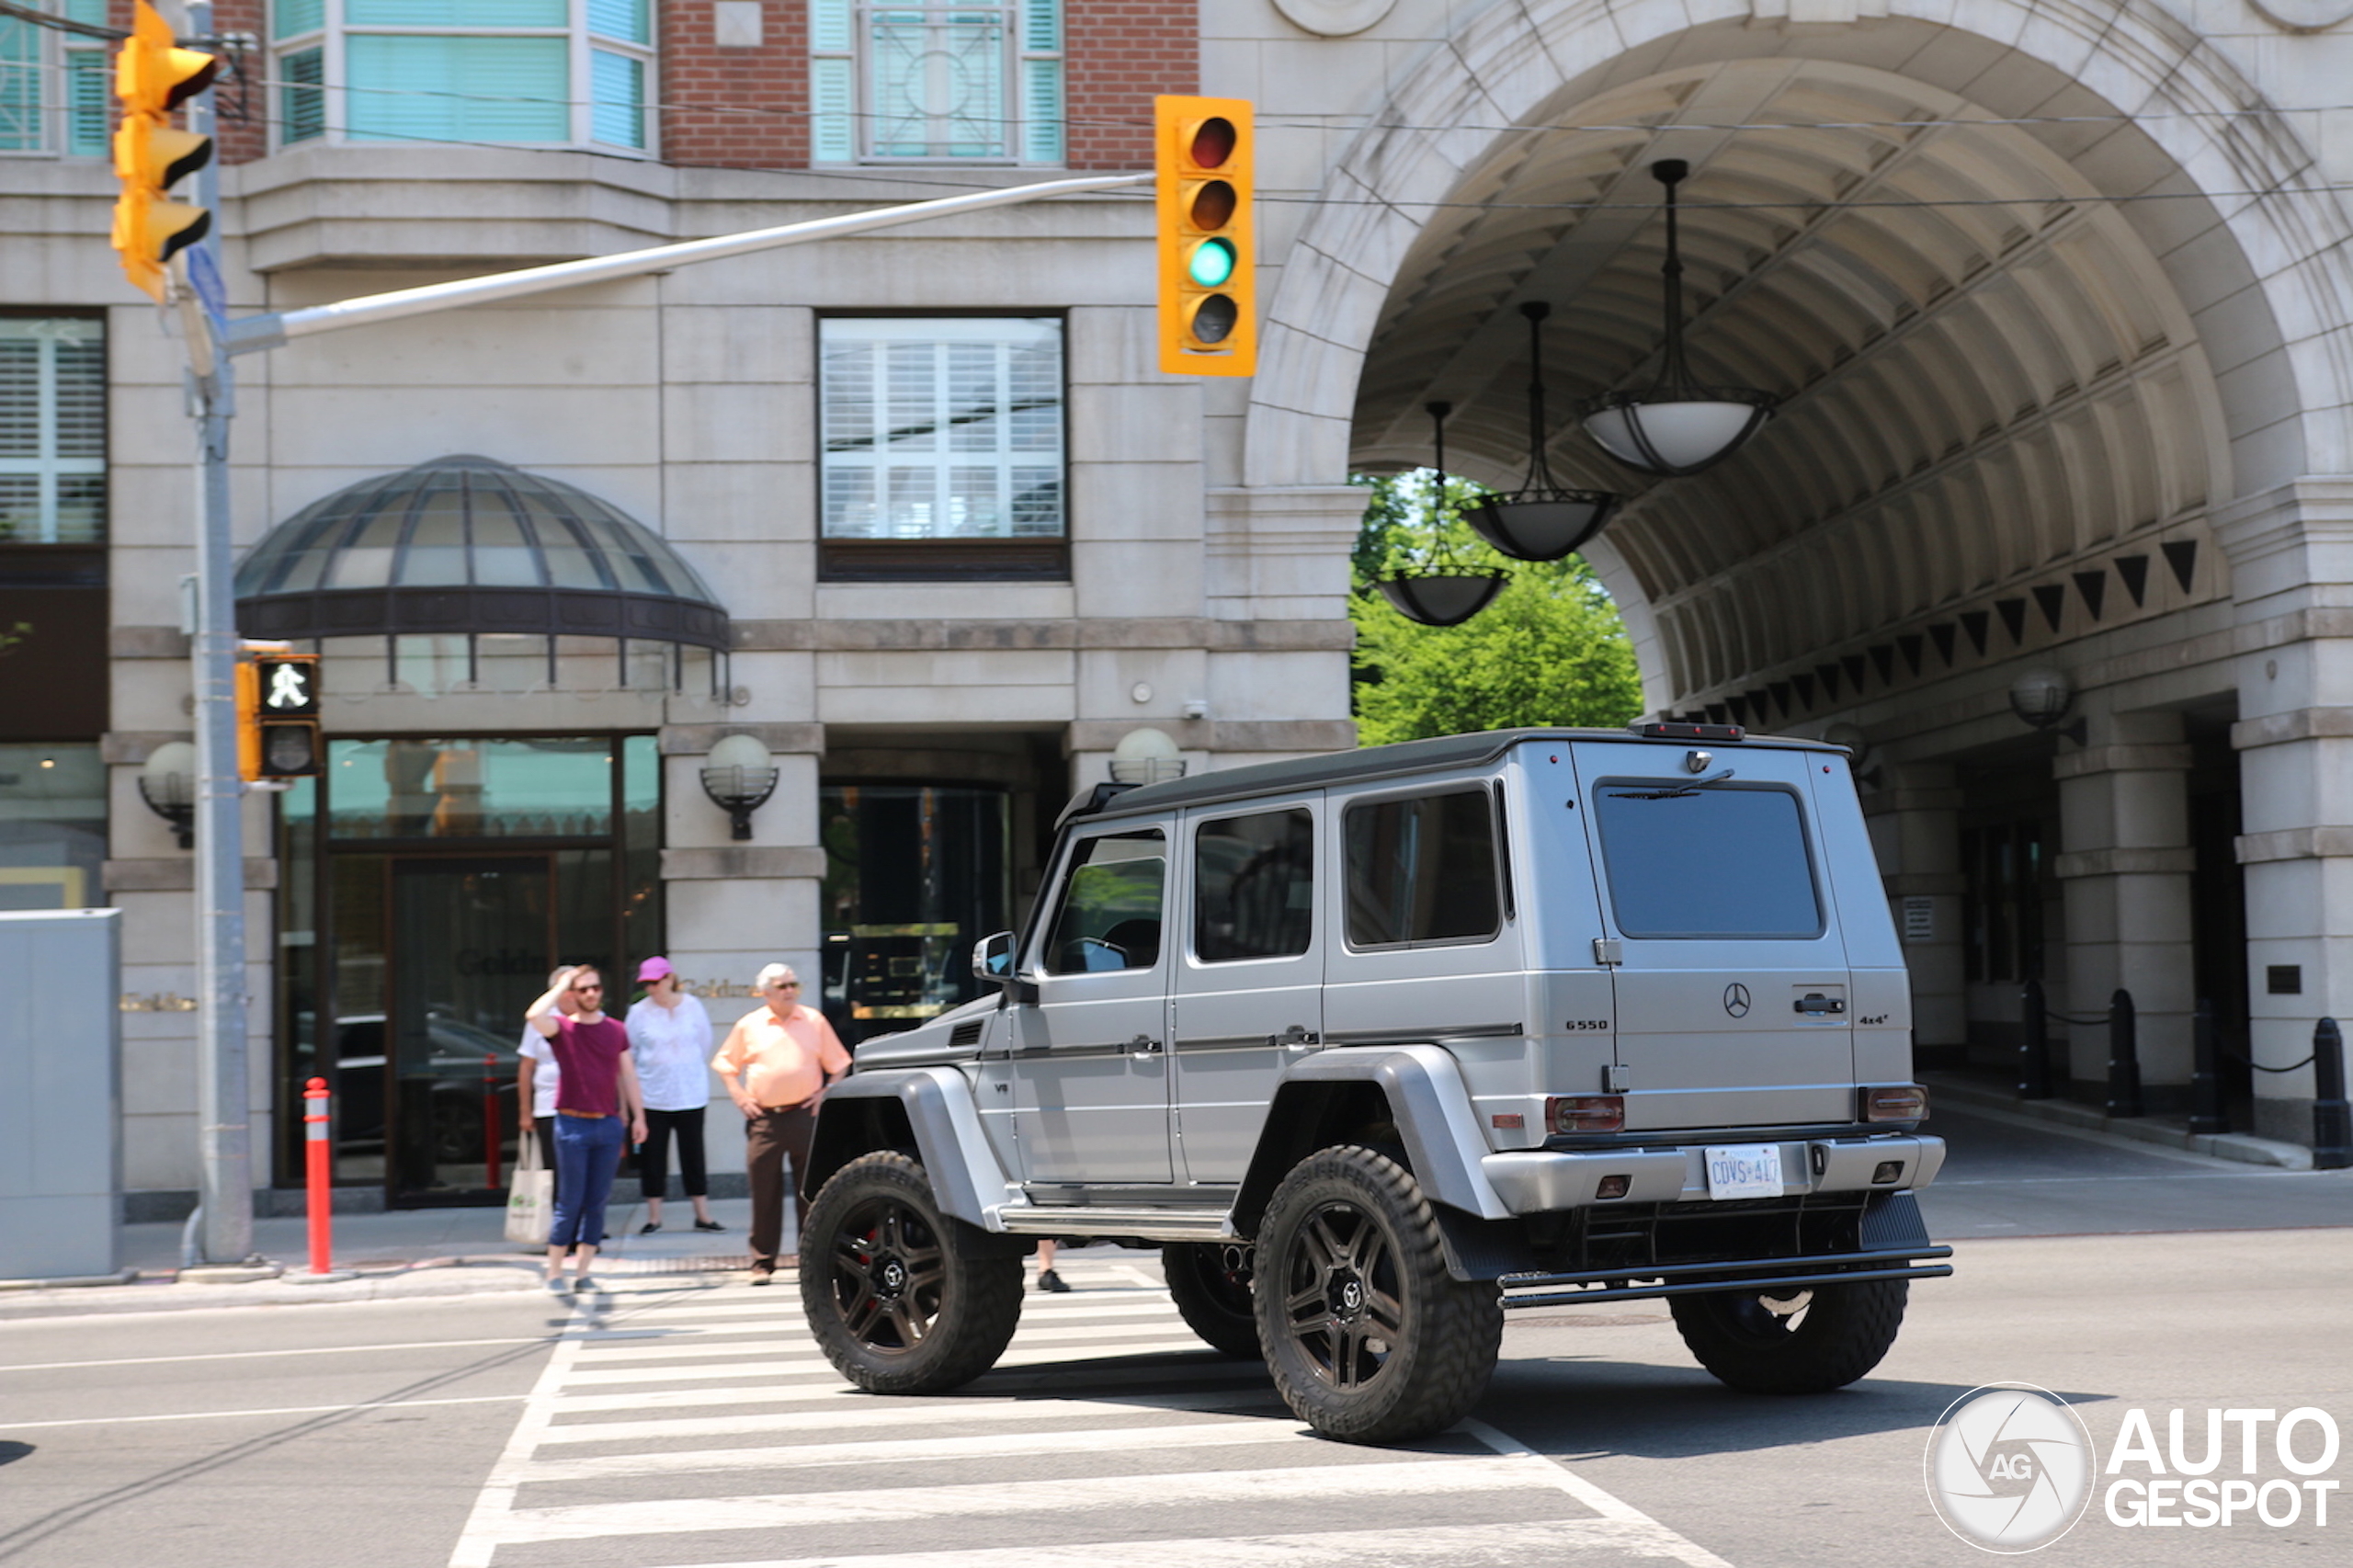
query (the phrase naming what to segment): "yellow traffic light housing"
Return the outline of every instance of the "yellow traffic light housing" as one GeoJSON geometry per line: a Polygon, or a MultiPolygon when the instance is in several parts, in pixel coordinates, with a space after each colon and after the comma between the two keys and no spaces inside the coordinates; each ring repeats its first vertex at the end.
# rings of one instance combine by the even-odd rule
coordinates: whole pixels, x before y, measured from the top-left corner
{"type": "Polygon", "coordinates": [[[1236,377],[1255,374],[1257,347],[1252,228],[1254,143],[1252,103],[1240,99],[1164,96],[1154,99],[1161,369],[1168,373],[1236,377]]]}
{"type": "Polygon", "coordinates": [[[317,655],[306,653],[273,653],[241,657],[235,669],[239,773],[245,781],[316,777],[323,769],[317,655]]]}
{"type": "Polygon", "coordinates": [[[146,0],[135,0],[132,37],[126,40],[117,59],[116,91],[124,115],[114,140],[114,165],[122,187],[113,214],[112,243],[131,280],[160,302],[166,299],[164,265],[176,253],[201,239],[210,228],[210,214],[202,208],[169,200],[165,193],[172,184],[209,164],[213,151],[210,138],[169,126],[169,116],[178,106],[210,85],[221,65],[216,56],[177,47],[169,26],[146,0]]]}

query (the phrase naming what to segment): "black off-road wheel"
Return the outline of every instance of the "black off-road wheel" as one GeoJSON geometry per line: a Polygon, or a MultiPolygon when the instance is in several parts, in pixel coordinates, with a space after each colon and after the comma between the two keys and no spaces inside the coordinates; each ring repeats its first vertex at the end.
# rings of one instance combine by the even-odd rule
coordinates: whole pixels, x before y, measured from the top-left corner
{"type": "Polygon", "coordinates": [[[1163,1270],[1174,1304],[1188,1325],[1208,1345],[1228,1356],[1255,1359],[1262,1356],[1253,1295],[1254,1248],[1247,1243],[1174,1244],[1162,1248],[1163,1270]]]}
{"type": "Polygon", "coordinates": [[[1900,1279],[1820,1286],[1800,1290],[1711,1293],[1672,1298],[1670,1307],[1680,1335],[1700,1365],[1723,1383],[1745,1392],[1778,1394],[1818,1393],[1847,1385],[1873,1370],[1893,1345],[1901,1325],[1909,1283],[1900,1279]]]}
{"type": "Polygon", "coordinates": [[[959,1387],[993,1367],[1014,1334],[1021,1310],[1023,1268],[1020,1257],[983,1253],[963,1233],[967,1227],[939,1213],[922,1167],[904,1154],[872,1153],[845,1165],[824,1186],[803,1218],[799,1280],[805,1316],[822,1349],[847,1380],[872,1392],[928,1395],[959,1387]]]}
{"type": "Polygon", "coordinates": [[[1347,1146],[1324,1150],[1296,1165],[1274,1192],[1258,1232],[1255,1291],[1260,1339],[1278,1390],[1299,1418],[1327,1437],[1363,1444],[1410,1440],[1444,1429],[1466,1415],[1486,1387],[1497,1357],[1502,1324],[1500,1294],[1493,1284],[1458,1282],[1448,1274],[1438,1222],[1416,1181],[1398,1162],[1369,1148],[1347,1146]]]}

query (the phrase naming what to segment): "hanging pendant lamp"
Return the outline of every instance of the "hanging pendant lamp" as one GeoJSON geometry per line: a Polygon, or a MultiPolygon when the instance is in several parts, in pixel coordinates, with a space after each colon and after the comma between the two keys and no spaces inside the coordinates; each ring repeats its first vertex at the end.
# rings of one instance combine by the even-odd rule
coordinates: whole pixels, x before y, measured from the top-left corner
{"type": "Polygon", "coordinates": [[[1436,544],[1427,570],[1395,573],[1380,578],[1376,585],[1391,605],[1409,619],[1428,627],[1449,627],[1463,623],[1483,608],[1509,580],[1504,572],[1467,568],[1455,561],[1445,540],[1444,487],[1446,481],[1443,437],[1444,421],[1452,409],[1448,402],[1434,402],[1425,406],[1434,419],[1436,502],[1433,507],[1436,544]]]}
{"type": "Polygon", "coordinates": [[[1586,431],[1617,460],[1639,471],[1663,476],[1686,476],[1703,471],[1739,449],[1770,416],[1777,399],[1763,391],[1703,385],[1692,376],[1684,351],[1681,275],[1677,222],[1676,187],[1689,172],[1683,159],[1654,162],[1650,172],[1665,189],[1665,335],[1659,377],[1645,392],[1612,392],[1586,403],[1581,411],[1586,431]]]}
{"type": "Polygon", "coordinates": [[[1551,307],[1542,301],[1526,301],[1519,308],[1529,324],[1530,352],[1529,472],[1519,491],[1488,495],[1471,509],[1465,519],[1481,537],[1507,557],[1529,562],[1553,562],[1570,555],[1601,530],[1620,497],[1610,493],[1562,488],[1551,475],[1547,455],[1540,331],[1551,307]]]}

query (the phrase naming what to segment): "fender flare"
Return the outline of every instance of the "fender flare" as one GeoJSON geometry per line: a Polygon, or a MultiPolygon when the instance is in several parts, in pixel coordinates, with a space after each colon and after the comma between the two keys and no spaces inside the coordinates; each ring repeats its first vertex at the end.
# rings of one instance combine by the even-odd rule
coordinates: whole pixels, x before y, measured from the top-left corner
{"type": "Polygon", "coordinates": [[[952,1066],[937,1065],[853,1074],[827,1090],[812,1142],[810,1168],[800,1183],[804,1203],[841,1167],[867,1153],[890,1148],[911,1153],[921,1163],[942,1213],[983,1229],[995,1230],[995,1210],[1005,1202],[1007,1182],[989,1146],[969,1082],[952,1066]]]}
{"type": "Polygon", "coordinates": [[[1265,1201],[1290,1167],[1318,1146],[1322,1107],[1343,1086],[1361,1085],[1375,1088],[1385,1101],[1415,1179],[1431,1201],[1484,1220],[1509,1220],[1513,1213],[1488,1180],[1479,1161],[1490,1149],[1458,1064],[1450,1053],[1433,1044],[1378,1048],[1334,1047],[1289,1065],[1278,1086],[1237,1206],[1236,1219],[1254,1230],[1265,1201]]]}

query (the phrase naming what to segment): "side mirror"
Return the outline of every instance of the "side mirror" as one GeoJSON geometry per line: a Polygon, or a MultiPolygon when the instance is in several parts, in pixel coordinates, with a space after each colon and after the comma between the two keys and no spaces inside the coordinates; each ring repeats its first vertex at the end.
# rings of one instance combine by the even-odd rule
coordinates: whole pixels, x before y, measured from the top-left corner
{"type": "Polygon", "coordinates": [[[972,960],[972,969],[975,977],[986,981],[1004,982],[1013,980],[1014,934],[1010,932],[998,932],[986,937],[974,946],[972,960]]]}

